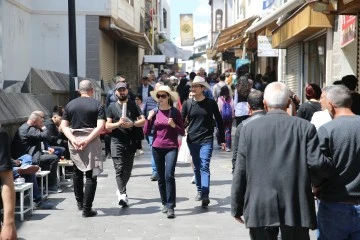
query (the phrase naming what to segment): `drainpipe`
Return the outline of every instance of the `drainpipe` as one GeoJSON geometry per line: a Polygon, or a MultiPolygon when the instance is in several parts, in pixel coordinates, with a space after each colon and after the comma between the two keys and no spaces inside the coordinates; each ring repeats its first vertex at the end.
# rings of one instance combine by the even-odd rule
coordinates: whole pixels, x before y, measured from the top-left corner
{"type": "Polygon", "coordinates": [[[163,0],[159,0],[160,10],[159,12],[160,16],[160,29],[159,29],[162,34],[163,31],[163,26],[164,28],[163,20],[164,22],[163,15],[163,0]]]}
{"type": "Polygon", "coordinates": [[[225,0],[224,3],[225,4],[224,9],[225,14],[224,15],[224,22],[225,24],[224,28],[227,28],[228,24],[228,5],[227,0],[225,0]]]}
{"type": "Polygon", "coordinates": [[[68,0],[68,10],[69,40],[69,85],[70,101],[76,97],[75,88],[75,77],[76,79],[78,74],[77,71],[77,56],[76,35],[76,15],[75,4],[75,0],[68,0]]]}
{"type": "Polygon", "coordinates": [[[214,36],[213,29],[213,21],[214,23],[213,14],[213,2],[211,2],[211,32],[210,37],[211,35],[210,44],[212,49],[213,45],[213,40],[214,36]]]}

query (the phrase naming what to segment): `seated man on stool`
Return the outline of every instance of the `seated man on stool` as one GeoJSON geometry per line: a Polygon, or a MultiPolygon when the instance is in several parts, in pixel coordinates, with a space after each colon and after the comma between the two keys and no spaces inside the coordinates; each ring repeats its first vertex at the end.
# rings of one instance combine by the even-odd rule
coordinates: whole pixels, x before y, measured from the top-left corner
{"type": "Polygon", "coordinates": [[[59,158],[63,156],[67,159],[71,158],[70,157],[69,155],[68,144],[67,138],[65,136],[61,131],[59,128],[62,118],[62,112],[56,111],[54,111],[51,118],[47,118],[44,122],[44,124],[46,127],[48,131],[48,138],[46,142],[44,142],[45,147],[46,149],[49,147],[54,149],[54,154],[56,154],[59,158]]]}
{"type": "Polygon", "coordinates": [[[50,170],[49,179],[49,191],[54,192],[58,192],[57,167],[59,161],[57,156],[53,154],[42,154],[41,142],[46,141],[48,137],[48,131],[43,122],[44,117],[44,113],[40,111],[36,111],[31,113],[28,119],[17,131],[13,139],[11,148],[12,152],[12,158],[17,159],[23,155],[28,154],[32,156],[32,165],[38,165],[44,170],[50,170]]]}
{"type": "Polygon", "coordinates": [[[31,165],[32,163],[32,157],[27,154],[22,156],[15,160],[12,160],[13,166],[13,175],[14,179],[21,177],[25,178],[25,182],[32,183],[33,183],[33,200],[36,208],[46,209],[50,209],[54,206],[53,205],[49,203],[44,203],[42,197],[37,181],[36,176],[35,174],[40,170],[39,166],[35,165],[31,165]]]}

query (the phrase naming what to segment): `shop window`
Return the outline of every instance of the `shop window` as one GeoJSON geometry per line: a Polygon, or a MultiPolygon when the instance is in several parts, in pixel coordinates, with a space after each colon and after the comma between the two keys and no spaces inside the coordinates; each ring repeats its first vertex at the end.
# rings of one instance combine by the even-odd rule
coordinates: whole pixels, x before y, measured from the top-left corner
{"type": "Polygon", "coordinates": [[[215,20],[215,31],[219,31],[222,30],[222,22],[223,14],[222,10],[218,9],[217,11],[216,9],[215,20]]]}
{"type": "Polygon", "coordinates": [[[321,87],[325,86],[326,82],[326,38],[327,37],[323,36],[321,37],[316,39],[309,42],[309,75],[308,82],[317,84],[321,87]]]}

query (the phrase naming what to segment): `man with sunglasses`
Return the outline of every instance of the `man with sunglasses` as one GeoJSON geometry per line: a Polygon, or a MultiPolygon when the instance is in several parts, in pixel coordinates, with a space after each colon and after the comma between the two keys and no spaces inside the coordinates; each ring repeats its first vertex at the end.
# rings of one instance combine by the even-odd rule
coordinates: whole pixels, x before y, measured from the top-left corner
{"type": "Polygon", "coordinates": [[[214,117],[219,128],[219,138],[223,150],[225,150],[225,139],[223,125],[223,121],[219,111],[218,105],[215,101],[204,96],[204,90],[210,88],[209,84],[201,76],[196,76],[191,85],[191,90],[194,94],[194,98],[184,102],[182,110],[182,119],[188,119],[189,124],[188,129],[187,141],[190,152],[193,159],[195,177],[195,181],[198,193],[195,199],[197,201],[202,201],[202,206],[207,207],[210,202],[209,198],[210,178],[210,160],[213,148],[214,117]]]}
{"type": "Polygon", "coordinates": [[[113,160],[116,174],[116,180],[118,189],[116,193],[118,197],[119,205],[123,207],[128,206],[128,199],[126,186],[130,178],[134,160],[134,156],[137,148],[136,139],[135,128],[144,126],[145,119],[140,110],[134,102],[128,99],[128,91],[126,83],[118,83],[115,88],[118,101],[108,107],[107,114],[106,129],[111,131],[111,156],[113,160]],[[127,112],[123,116],[123,108],[125,112],[127,112]]]}

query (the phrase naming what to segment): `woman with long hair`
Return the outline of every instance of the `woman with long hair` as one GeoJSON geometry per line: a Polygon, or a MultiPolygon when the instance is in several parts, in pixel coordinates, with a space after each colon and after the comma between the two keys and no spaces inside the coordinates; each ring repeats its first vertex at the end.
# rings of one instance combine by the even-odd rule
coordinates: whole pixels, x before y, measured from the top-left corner
{"type": "Polygon", "coordinates": [[[222,116],[224,129],[225,131],[226,151],[229,152],[231,151],[231,132],[234,115],[234,105],[232,97],[230,96],[230,92],[228,86],[226,85],[221,88],[220,92],[220,96],[217,101],[220,113],[222,116]]]}
{"type": "Polygon", "coordinates": [[[150,95],[159,103],[158,108],[150,111],[144,127],[144,132],[147,136],[153,128],[153,132],[152,153],[154,158],[158,176],[158,183],[162,204],[163,205],[162,212],[167,214],[167,218],[174,218],[175,216],[174,209],[176,205],[176,196],[175,177],[174,175],[178,152],[178,135],[184,135],[185,133],[183,122],[180,112],[176,108],[172,107],[170,97],[174,102],[178,99],[178,94],[167,86],[160,86],[157,90],[151,91],[150,95]]]}

